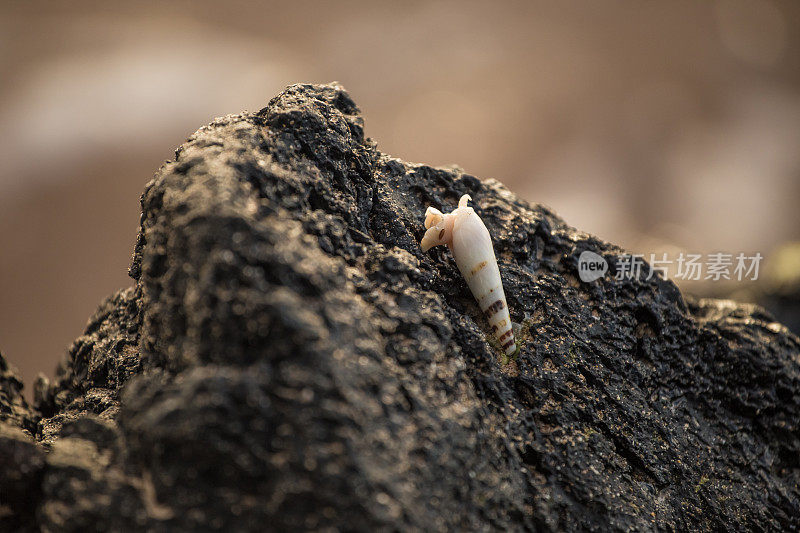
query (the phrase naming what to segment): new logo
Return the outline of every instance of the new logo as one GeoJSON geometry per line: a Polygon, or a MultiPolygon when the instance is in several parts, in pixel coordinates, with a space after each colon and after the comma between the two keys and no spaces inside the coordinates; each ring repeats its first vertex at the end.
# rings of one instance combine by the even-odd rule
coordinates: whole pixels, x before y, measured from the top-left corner
{"type": "Polygon", "coordinates": [[[584,282],[592,282],[604,276],[608,270],[609,267],[607,261],[601,256],[588,250],[581,253],[578,259],[578,270],[580,279],[584,282]]]}

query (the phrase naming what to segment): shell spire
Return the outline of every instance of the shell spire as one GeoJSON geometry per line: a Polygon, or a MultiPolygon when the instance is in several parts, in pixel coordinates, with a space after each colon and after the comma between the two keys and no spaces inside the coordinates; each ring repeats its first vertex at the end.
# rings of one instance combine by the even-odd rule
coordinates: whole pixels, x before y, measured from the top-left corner
{"type": "Polygon", "coordinates": [[[437,245],[446,245],[450,248],[458,267],[489,323],[492,332],[496,337],[506,355],[513,355],[517,350],[510,317],[500,275],[489,232],[482,220],[468,204],[471,199],[470,195],[463,195],[459,201],[458,207],[450,213],[445,214],[432,207],[428,207],[425,218],[426,232],[420,243],[422,250],[426,251],[437,245]]]}

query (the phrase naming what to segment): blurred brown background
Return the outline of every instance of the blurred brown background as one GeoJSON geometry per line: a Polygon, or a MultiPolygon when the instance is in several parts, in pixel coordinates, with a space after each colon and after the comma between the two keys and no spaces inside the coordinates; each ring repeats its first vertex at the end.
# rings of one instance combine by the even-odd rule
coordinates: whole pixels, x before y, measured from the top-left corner
{"type": "Polygon", "coordinates": [[[200,2],[2,2],[0,12],[0,350],[20,369],[28,387],[39,370],[52,376],[56,363],[104,296],[132,282],[125,276],[137,227],[139,193],[156,169],[190,133],[216,116],[260,108],[288,83],[340,81],[348,89],[365,114],[367,132],[382,150],[405,159],[439,165],[456,163],[477,176],[497,178],[525,198],[550,205],[573,225],[634,250],[644,252],[772,252],[780,243],[800,238],[800,2],[756,0],[479,3],[473,2],[200,2]]]}

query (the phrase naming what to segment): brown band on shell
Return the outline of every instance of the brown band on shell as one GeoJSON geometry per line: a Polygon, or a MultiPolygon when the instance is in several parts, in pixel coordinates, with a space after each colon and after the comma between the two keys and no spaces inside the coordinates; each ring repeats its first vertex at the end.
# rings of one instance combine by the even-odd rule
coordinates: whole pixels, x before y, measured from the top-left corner
{"type": "Polygon", "coordinates": [[[506,343],[502,345],[503,349],[506,350],[515,343],[513,338],[506,343]]]}
{"type": "Polygon", "coordinates": [[[487,266],[488,262],[485,260],[476,265],[475,267],[471,269],[471,271],[469,275],[468,281],[474,277],[480,271],[487,266]]]}
{"type": "Polygon", "coordinates": [[[498,299],[484,310],[484,314],[488,320],[489,318],[504,308],[504,304],[502,299],[498,299]]]}
{"type": "Polygon", "coordinates": [[[499,337],[498,338],[499,343],[505,341],[503,340],[510,336],[513,336],[513,331],[514,330],[510,329],[509,330],[499,337]]]}

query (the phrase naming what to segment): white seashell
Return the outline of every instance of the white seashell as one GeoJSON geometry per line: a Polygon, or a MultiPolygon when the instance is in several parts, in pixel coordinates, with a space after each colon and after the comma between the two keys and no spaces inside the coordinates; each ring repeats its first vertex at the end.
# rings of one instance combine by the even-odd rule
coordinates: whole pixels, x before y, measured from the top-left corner
{"type": "Polygon", "coordinates": [[[446,215],[431,206],[426,211],[425,226],[427,230],[420,243],[422,250],[426,251],[436,245],[446,245],[450,248],[459,269],[487,319],[493,332],[507,355],[515,353],[517,348],[515,342],[511,321],[499,271],[490,235],[482,220],[468,204],[471,198],[468,194],[460,198],[458,208],[446,215]]]}

